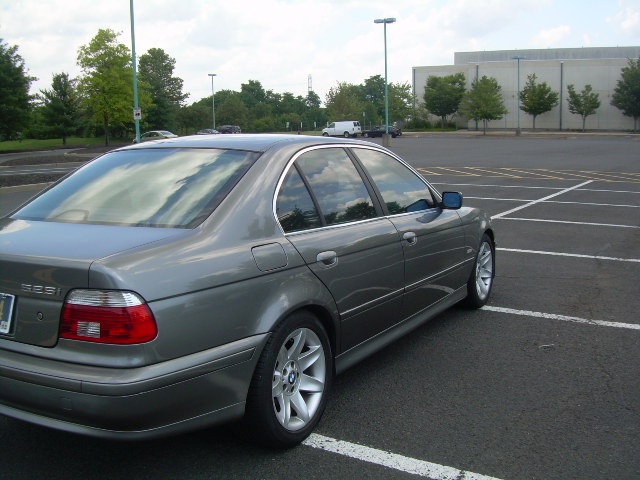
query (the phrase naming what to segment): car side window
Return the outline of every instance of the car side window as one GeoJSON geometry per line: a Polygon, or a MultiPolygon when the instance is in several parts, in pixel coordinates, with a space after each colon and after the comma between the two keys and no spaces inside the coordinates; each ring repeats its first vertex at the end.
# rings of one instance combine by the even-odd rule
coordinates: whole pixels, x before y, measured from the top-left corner
{"type": "Polygon", "coordinates": [[[322,223],[318,212],[310,194],[295,166],[292,166],[286,176],[280,189],[276,202],[276,213],[279,221],[283,229],[286,233],[308,229],[321,227],[322,223]]]}
{"type": "Polygon", "coordinates": [[[351,159],[342,148],[326,148],[309,151],[301,155],[296,162],[301,172],[306,179],[320,208],[323,219],[326,225],[331,225],[373,218],[378,215],[369,192],[351,159]]]}
{"type": "Polygon", "coordinates": [[[368,172],[378,189],[388,210],[390,215],[414,212],[435,207],[436,203],[432,193],[423,180],[403,164],[391,156],[375,150],[355,148],[354,151],[368,172]]]}

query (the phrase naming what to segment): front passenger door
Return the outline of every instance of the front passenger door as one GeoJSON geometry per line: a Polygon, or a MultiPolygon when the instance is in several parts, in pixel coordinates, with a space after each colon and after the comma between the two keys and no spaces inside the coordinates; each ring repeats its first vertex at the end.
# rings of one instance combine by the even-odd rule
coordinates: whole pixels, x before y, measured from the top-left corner
{"type": "Polygon", "coordinates": [[[353,148],[354,152],[365,167],[384,202],[387,216],[398,230],[404,253],[405,263],[405,317],[419,312],[452,293],[466,283],[469,259],[466,254],[464,230],[458,213],[454,210],[447,210],[440,208],[439,203],[433,192],[419,175],[395,158],[378,150],[362,148],[353,148]]]}

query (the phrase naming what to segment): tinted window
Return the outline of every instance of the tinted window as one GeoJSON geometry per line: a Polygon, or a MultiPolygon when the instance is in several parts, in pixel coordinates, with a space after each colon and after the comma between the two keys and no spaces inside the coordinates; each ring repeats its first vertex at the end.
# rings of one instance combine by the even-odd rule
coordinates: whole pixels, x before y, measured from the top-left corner
{"type": "Polygon", "coordinates": [[[63,222],[165,227],[192,227],[203,221],[211,213],[259,156],[255,152],[232,151],[213,149],[143,149],[109,153],[92,162],[15,213],[14,218],[63,222]]]}
{"type": "Polygon", "coordinates": [[[396,159],[386,154],[373,150],[356,148],[355,152],[369,173],[379,190],[390,214],[399,214],[431,208],[436,205],[431,192],[422,179],[396,159]]]}
{"type": "Polygon", "coordinates": [[[354,221],[375,217],[377,213],[370,196],[360,176],[351,160],[342,148],[328,148],[315,150],[302,154],[296,162],[311,188],[319,206],[325,222],[329,225],[354,221]]]}
{"type": "Polygon", "coordinates": [[[285,178],[278,195],[276,203],[276,213],[284,231],[290,232],[319,227],[322,225],[319,215],[311,197],[302,179],[296,169],[292,167],[285,178]]]}

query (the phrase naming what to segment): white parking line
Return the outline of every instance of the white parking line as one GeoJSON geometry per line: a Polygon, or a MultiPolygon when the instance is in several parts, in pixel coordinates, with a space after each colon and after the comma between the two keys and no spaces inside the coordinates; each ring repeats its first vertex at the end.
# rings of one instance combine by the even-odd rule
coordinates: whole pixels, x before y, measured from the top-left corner
{"type": "Polygon", "coordinates": [[[592,320],[576,317],[539,312],[524,310],[519,310],[507,308],[489,306],[485,305],[480,309],[489,311],[514,315],[542,318],[576,323],[599,326],[603,326],[636,330],[640,330],[640,324],[632,324],[599,320],[592,320]]]}
{"type": "MultiPolygon", "coordinates": [[[[592,202],[563,201],[551,200],[547,200],[539,203],[567,204],[573,204],[591,206],[621,207],[622,208],[640,208],[640,205],[618,204],[590,203],[592,202]]],[[[463,199],[499,201],[529,202],[532,200],[526,199],[500,198],[488,197],[475,197],[470,196],[463,199]]]]}
{"type": "Polygon", "coordinates": [[[496,219],[534,205],[541,202],[545,201],[568,192],[579,188],[592,182],[593,181],[589,180],[575,186],[564,189],[560,191],[537,200],[532,201],[526,204],[498,214],[491,217],[492,219],[496,219]]]}
{"type": "Polygon", "coordinates": [[[624,258],[601,256],[596,256],[580,254],[575,254],[558,252],[538,251],[522,249],[502,248],[496,248],[496,250],[500,251],[522,253],[538,254],[542,255],[561,256],[592,259],[616,261],[636,263],[640,263],[640,259],[624,258]]]}
{"type": "Polygon", "coordinates": [[[349,442],[334,439],[317,434],[311,434],[303,443],[304,445],[338,454],[411,474],[429,478],[433,480],[501,480],[494,477],[479,474],[408,457],[349,442]]]}
{"type": "Polygon", "coordinates": [[[510,220],[523,221],[538,222],[557,223],[568,224],[572,224],[594,226],[610,227],[623,228],[631,228],[636,229],[640,228],[640,226],[613,224],[594,223],[588,222],[565,221],[561,220],[538,219],[526,218],[518,218],[514,217],[504,218],[500,218],[492,217],[492,219],[503,220],[510,220]]]}
{"type": "MultiPolygon", "coordinates": [[[[460,186],[478,187],[499,188],[533,189],[556,190],[565,190],[561,187],[535,186],[513,185],[503,185],[481,184],[466,183],[462,184],[457,184],[441,182],[429,182],[433,185],[460,186]]],[[[597,189],[579,188],[575,191],[596,192],[600,192],[634,194],[640,194],[640,191],[617,190],[605,189],[597,189]]],[[[469,196],[464,198],[470,198],[469,196]]]]}

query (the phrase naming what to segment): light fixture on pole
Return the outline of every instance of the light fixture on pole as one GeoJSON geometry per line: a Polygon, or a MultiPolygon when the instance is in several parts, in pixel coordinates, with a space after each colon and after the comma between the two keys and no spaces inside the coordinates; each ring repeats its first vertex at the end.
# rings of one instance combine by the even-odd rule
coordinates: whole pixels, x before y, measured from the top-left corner
{"type": "Polygon", "coordinates": [[[373,23],[384,25],[384,48],[385,70],[385,138],[384,142],[387,147],[390,142],[389,137],[389,133],[388,102],[388,85],[387,74],[388,70],[387,61],[387,49],[386,28],[387,24],[394,23],[396,20],[396,18],[384,18],[382,19],[375,19],[373,23]]]}
{"type": "Polygon", "coordinates": [[[212,93],[212,108],[213,126],[214,131],[216,127],[215,112],[215,98],[214,100],[215,95],[213,79],[218,75],[214,73],[210,73],[207,75],[211,77],[212,93]]]}
{"type": "Polygon", "coordinates": [[[521,133],[520,124],[520,60],[527,58],[523,56],[513,56],[512,59],[517,60],[517,125],[516,134],[518,137],[521,133]]]}

